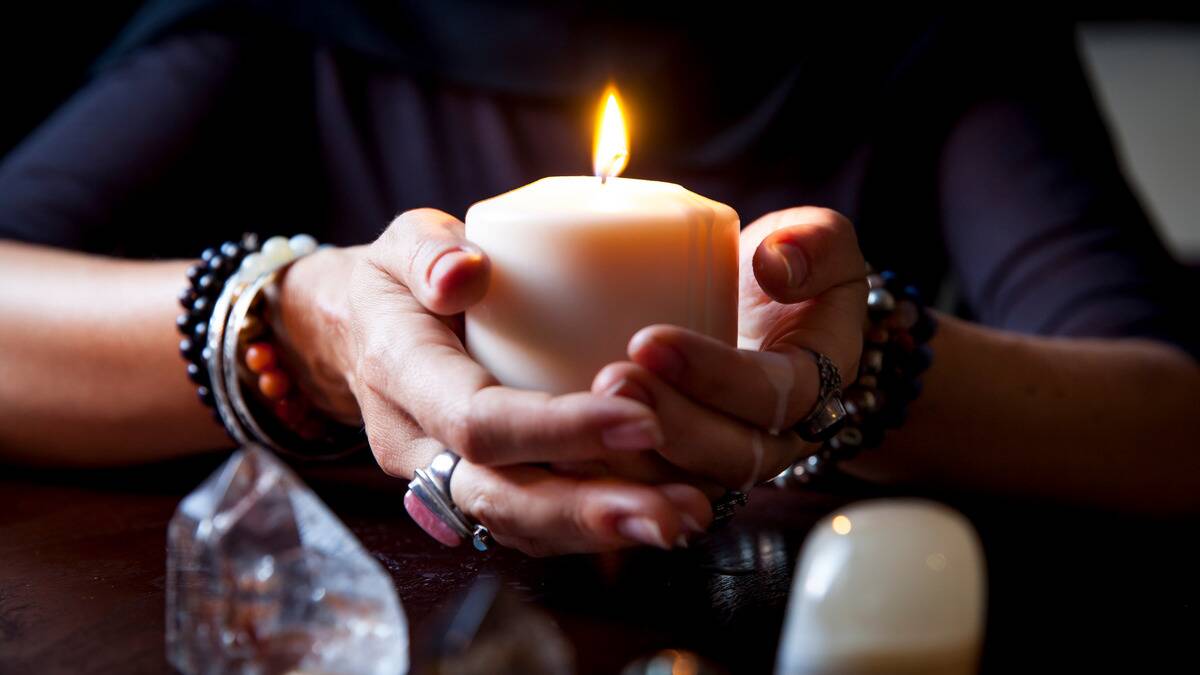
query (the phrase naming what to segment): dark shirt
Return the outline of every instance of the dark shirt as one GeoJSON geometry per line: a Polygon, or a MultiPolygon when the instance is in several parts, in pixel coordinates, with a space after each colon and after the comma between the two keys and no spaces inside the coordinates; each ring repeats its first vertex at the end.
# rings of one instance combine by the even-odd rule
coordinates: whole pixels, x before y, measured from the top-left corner
{"type": "MultiPolygon", "coordinates": [[[[675,61],[628,76],[633,155],[627,176],[669,180],[734,206],[746,223],[769,211],[805,203],[832,207],[854,220],[868,261],[910,274],[930,296],[948,279],[961,291],[962,311],[990,326],[1053,336],[1152,336],[1200,353],[1178,300],[1183,271],[1164,249],[1122,177],[1066,32],[1039,33],[1015,44],[1005,32],[920,23],[851,34],[830,32],[797,41],[796,59],[741,60],[712,44],[703,62],[675,61]]],[[[193,256],[204,247],[247,231],[311,234],[337,244],[367,243],[404,209],[430,205],[461,217],[471,203],[545,176],[589,173],[594,108],[598,94],[515,93],[412,69],[300,33],[262,35],[208,30],[170,34],[111,63],[0,165],[0,236],[92,252],[137,257],[193,256]]]]}

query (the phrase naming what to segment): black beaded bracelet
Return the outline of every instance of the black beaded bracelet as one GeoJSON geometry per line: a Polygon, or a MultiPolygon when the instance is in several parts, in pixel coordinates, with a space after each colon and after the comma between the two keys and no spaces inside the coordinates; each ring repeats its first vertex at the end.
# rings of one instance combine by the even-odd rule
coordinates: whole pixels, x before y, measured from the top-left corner
{"type": "Polygon", "coordinates": [[[843,399],[847,414],[846,425],[824,444],[818,452],[786,469],[773,481],[780,487],[795,485],[813,486],[835,475],[837,463],[853,458],[861,450],[880,446],[887,430],[899,427],[904,421],[908,405],[921,394],[921,375],[932,364],[932,351],[928,344],[937,330],[936,318],[926,309],[917,287],[905,283],[893,272],[869,273],[868,318],[857,378],[844,392],[843,399]]]}
{"type": "MultiPolygon", "coordinates": [[[[237,272],[242,261],[247,255],[258,250],[259,244],[257,234],[247,233],[238,242],[226,241],[220,247],[206,249],[201,255],[201,260],[188,268],[186,273],[189,283],[180,293],[178,298],[184,312],[177,317],[176,324],[181,336],[179,348],[181,354],[187,363],[186,369],[189,379],[195,384],[198,397],[208,407],[214,407],[215,402],[207,364],[211,359],[208,344],[208,329],[216,300],[228,280],[237,272]]],[[[220,417],[214,412],[214,416],[220,424],[220,417]]]]}

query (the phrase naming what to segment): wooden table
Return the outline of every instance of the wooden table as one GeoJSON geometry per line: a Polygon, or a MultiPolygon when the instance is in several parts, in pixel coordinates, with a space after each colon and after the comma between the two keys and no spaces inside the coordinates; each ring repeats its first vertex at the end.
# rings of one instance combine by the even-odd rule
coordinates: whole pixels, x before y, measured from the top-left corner
{"type": "MultiPolygon", "coordinates": [[[[431,615],[457,598],[479,574],[497,574],[511,591],[551,613],[574,646],[580,673],[616,673],[630,660],[662,648],[688,648],[738,674],[771,672],[796,553],[808,528],[821,516],[861,494],[828,495],[760,489],[733,523],[706,543],[679,552],[635,551],[618,555],[530,559],[506,549],[481,555],[440,547],[410,523],[401,505],[404,485],[362,462],[303,470],[305,478],[389,570],[399,590],[416,642],[425,642],[431,615]],[[749,573],[724,574],[714,567],[739,566],[749,573]]],[[[217,457],[119,471],[46,472],[0,467],[0,673],[168,673],[163,644],[165,527],[178,501],[221,461],[217,457]]],[[[984,660],[984,672],[1071,671],[1178,672],[1185,663],[1196,673],[1200,555],[1193,548],[1200,530],[1196,521],[1147,520],[1053,507],[941,495],[971,518],[981,533],[989,565],[989,621],[984,660]]]]}

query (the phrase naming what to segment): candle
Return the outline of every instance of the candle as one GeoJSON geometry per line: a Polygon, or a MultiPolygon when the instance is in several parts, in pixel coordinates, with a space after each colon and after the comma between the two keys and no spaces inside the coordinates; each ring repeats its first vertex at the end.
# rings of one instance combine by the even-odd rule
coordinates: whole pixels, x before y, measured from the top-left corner
{"type": "Polygon", "coordinates": [[[983,552],[973,527],[965,517],[945,506],[919,499],[861,501],[818,523],[808,535],[797,564],[775,671],[777,675],[823,675],[846,672],[862,675],[968,675],[977,672],[984,627],[987,582],[983,552]]]}
{"type": "Polygon", "coordinates": [[[670,183],[617,177],[628,162],[628,136],[615,90],[605,95],[598,120],[594,154],[595,176],[550,177],[473,205],[466,215],[466,236],[484,250],[491,260],[491,278],[485,297],[466,313],[467,348],[504,385],[560,393],[589,389],[592,379],[605,364],[626,358],[626,344],[638,329],[662,322],[692,329],[732,345],[736,345],[739,219],[734,209],[670,183]]]}

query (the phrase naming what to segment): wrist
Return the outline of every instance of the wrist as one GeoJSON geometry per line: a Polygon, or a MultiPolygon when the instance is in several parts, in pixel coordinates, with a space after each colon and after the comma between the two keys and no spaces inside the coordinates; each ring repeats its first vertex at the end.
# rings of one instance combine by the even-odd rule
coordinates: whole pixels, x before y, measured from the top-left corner
{"type": "Polygon", "coordinates": [[[325,247],[296,261],[279,280],[278,306],[271,316],[272,329],[287,360],[296,370],[295,376],[301,387],[317,407],[340,421],[354,423],[361,421],[361,415],[350,385],[353,367],[349,293],[351,273],[365,248],[360,246],[344,248],[325,247]]]}

